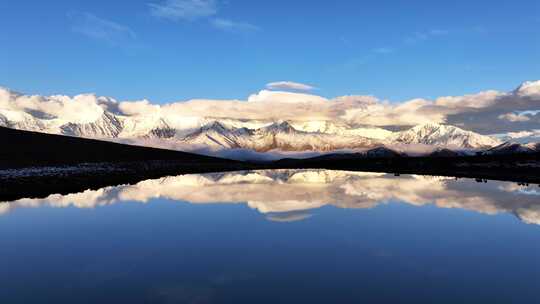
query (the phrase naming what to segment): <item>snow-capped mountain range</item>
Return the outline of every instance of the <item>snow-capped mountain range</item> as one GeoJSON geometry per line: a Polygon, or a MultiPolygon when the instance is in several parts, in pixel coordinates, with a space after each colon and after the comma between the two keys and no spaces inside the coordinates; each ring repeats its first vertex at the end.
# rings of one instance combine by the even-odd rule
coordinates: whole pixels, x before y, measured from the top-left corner
{"type": "MultiPolygon", "coordinates": [[[[393,131],[381,128],[328,120],[267,120],[202,117],[187,117],[172,119],[159,111],[148,111],[143,115],[129,115],[110,109],[118,106],[114,100],[101,97],[92,103],[87,102],[85,107],[77,108],[77,102],[84,103],[85,95],[77,96],[81,101],[71,100],[68,105],[75,108],[55,116],[33,109],[15,109],[0,106],[0,126],[24,130],[80,137],[101,139],[127,143],[177,149],[216,155],[221,151],[241,150],[256,153],[285,153],[289,156],[293,153],[320,153],[340,151],[365,151],[384,146],[406,154],[421,153],[430,153],[439,149],[462,150],[488,150],[504,143],[499,139],[465,130],[454,126],[430,123],[423,124],[399,131],[393,131]]],[[[31,102],[31,98],[38,98],[49,107],[53,107],[62,101],[63,96],[40,97],[30,96],[22,96],[28,99],[21,102],[31,102]]],[[[8,99],[19,98],[14,92],[1,88],[0,93],[10,95],[8,99]]],[[[533,145],[519,150],[536,151],[539,147],[533,145]]],[[[513,150],[498,148],[502,151],[513,150]]]]}
{"type": "Polygon", "coordinates": [[[150,116],[142,118],[117,115],[106,111],[93,122],[67,122],[36,117],[29,113],[0,110],[0,126],[25,130],[89,138],[140,141],[141,143],[150,142],[155,145],[161,141],[166,146],[173,144],[185,150],[194,150],[206,147],[211,150],[234,149],[247,149],[259,152],[266,152],[274,150],[299,152],[304,151],[324,152],[347,149],[368,149],[383,145],[391,146],[396,145],[421,145],[459,149],[481,149],[488,148],[501,144],[497,139],[447,125],[429,124],[419,125],[404,131],[394,132],[380,128],[358,127],[324,121],[297,122],[293,121],[246,121],[227,119],[201,118],[194,122],[192,127],[179,129],[172,126],[173,124],[160,117],[150,116]]]}
{"type": "Polygon", "coordinates": [[[190,134],[179,141],[186,145],[211,147],[215,149],[247,149],[259,152],[267,152],[272,150],[289,151],[315,151],[324,152],[342,149],[353,149],[370,148],[377,144],[376,140],[365,136],[316,132],[309,132],[301,130],[297,130],[290,122],[285,121],[272,123],[268,125],[257,129],[239,128],[224,125],[218,121],[215,121],[190,134]]]}

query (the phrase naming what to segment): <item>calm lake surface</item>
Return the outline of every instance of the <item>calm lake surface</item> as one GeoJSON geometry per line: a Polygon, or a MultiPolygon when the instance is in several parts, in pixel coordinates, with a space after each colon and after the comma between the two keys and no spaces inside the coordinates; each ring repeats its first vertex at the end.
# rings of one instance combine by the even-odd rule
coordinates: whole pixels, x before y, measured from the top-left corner
{"type": "Polygon", "coordinates": [[[479,182],[467,179],[320,170],[274,170],[177,176],[145,181],[129,186],[111,187],[69,195],[53,195],[45,199],[26,199],[0,204],[0,303],[524,303],[540,303],[540,188],[536,185],[527,186],[495,181],[479,182]]]}

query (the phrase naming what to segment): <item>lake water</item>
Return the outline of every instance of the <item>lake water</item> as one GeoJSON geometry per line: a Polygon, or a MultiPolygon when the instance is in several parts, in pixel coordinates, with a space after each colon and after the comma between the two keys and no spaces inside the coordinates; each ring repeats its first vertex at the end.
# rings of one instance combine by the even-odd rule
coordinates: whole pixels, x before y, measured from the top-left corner
{"type": "Polygon", "coordinates": [[[45,199],[27,199],[0,204],[0,303],[453,303],[540,303],[540,187],[512,183],[451,178],[319,170],[277,170],[177,176],[141,182],[135,185],[114,187],[68,195],[53,195],[45,199]]]}

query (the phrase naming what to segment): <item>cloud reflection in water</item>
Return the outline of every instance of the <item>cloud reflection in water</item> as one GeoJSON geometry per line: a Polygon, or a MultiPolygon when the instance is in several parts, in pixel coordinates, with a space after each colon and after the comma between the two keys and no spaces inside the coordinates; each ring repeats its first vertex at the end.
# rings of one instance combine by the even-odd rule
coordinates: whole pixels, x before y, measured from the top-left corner
{"type": "Polygon", "coordinates": [[[331,205],[340,208],[365,209],[392,202],[400,202],[420,206],[432,204],[442,208],[458,208],[487,214],[508,213],[514,214],[525,223],[540,225],[540,203],[537,186],[522,186],[512,183],[493,181],[486,183],[477,183],[472,180],[413,175],[395,176],[389,174],[322,170],[263,170],[219,173],[184,175],[143,181],[136,184],[102,188],[69,195],[52,195],[44,199],[24,199],[0,204],[0,214],[5,214],[17,208],[23,208],[47,206],[52,207],[61,207],[93,208],[123,202],[134,202],[147,203],[155,199],[163,199],[187,202],[194,204],[223,203],[243,203],[263,214],[270,220],[284,222],[306,219],[310,217],[309,210],[331,205]]]}

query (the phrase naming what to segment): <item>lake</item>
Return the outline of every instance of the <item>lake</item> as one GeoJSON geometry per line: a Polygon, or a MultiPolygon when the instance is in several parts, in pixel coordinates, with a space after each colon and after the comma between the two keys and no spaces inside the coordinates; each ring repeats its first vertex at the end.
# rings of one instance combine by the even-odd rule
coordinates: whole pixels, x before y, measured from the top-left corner
{"type": "Polygon", "coordinates": [[[52,195],[45,199],[25,199],[0,204],[0,303],[384,303],[538,303],[540,286],[540,188],[536,185],[519,185],[514,183],[441,177],[319,170],[269,170],[187,175],[143,181],[137,184],[105,188],[67,195],[52,195]]]}

